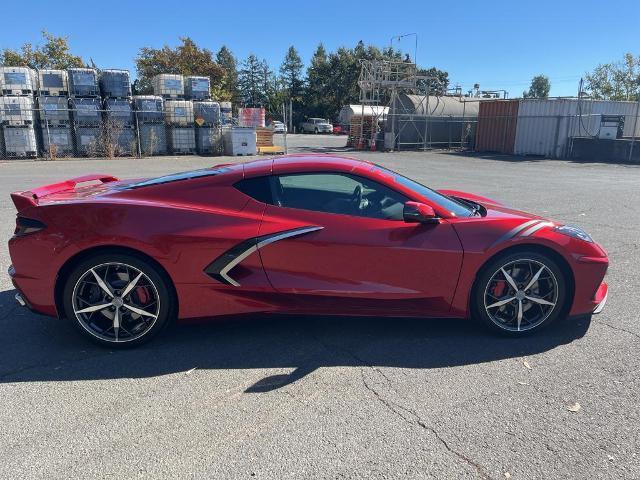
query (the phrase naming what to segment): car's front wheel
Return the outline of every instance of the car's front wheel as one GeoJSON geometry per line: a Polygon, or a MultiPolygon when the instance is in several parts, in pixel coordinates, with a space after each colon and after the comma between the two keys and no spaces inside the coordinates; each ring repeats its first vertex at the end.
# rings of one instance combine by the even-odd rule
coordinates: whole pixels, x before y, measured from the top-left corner
{"type": "Polygon", "coordinates": [[[114,348],[138,345],[147,341],[165,327],[174,314],[175,304],[165,275],[153,264],[137,256],[117,253],[105,253],[88,258],[75,266],[67,278],[63,294],[65,313],[83,335],[100,344],[114,348]]]}
{"type": "Polygon", "coordinates": [[[473,293],[472,304],[474,314],[486,325],[494,331],[511,336],[520,336],[534,332],[550,324],[563,314],[568,295],[567,284],[563,271],[551,257],[537,252],[522,251],[494,259],[482,271],[478,277],[473,293]]]}

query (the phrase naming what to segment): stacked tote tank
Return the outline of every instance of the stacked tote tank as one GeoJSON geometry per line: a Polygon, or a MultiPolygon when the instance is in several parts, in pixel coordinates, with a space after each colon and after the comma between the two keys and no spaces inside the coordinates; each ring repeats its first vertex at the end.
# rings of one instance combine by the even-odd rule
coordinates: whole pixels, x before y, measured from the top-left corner
{"type": "Polygon", "coordinates": [[[76,153],[82,156],[95,156],[99,153],[101,142],[101,103],[97,71],[89,68],[72,68],[67,70],[68,76],[70,98],[69,102],[73,127],[76,153]]]}
{"type": "Polygon", "coordinates": [[[159,96],[145,95],[133,96],[133,105],[137,122],[138,136],[141,154],[146,156],[167,154],[167,141],[166,132],[164,124],[164,109],[163,98],[159,96]]]}
{"type": "Polygon", "coordinates": [[[10,158],[36,157],[38,151],[34,126],[35,120],[35,108],[33,97],[37,83],[37,75],[34,71],[26,67],[0,67],[0,126],[2,139],[0,154],[10,158]]]}
{"type": "Polygon", "coordinates": [[[222,139],[219,127],[220,125],[220,105],[216,102],[208,101],[193,101],[195,125],[195,135],[197,152],[202,155],[210,155],[220,151],[221,143],[222,139]]]}
{"type": "Polygon", "coordinates": [[[130,155],[137,151],[137,139],[134,128],[135,124],[131,96],[131,84],[128,70],[112,69],[100,71],[99,82],[100,91],[103,97],[103,106],[104,110],[102,140],[108,156],[130,155]]]}
{"type": "Polygon", "coordinates": [[[172,154],[192,154],[196,152],[193,103],[191,100],[181,100],[167,99],[164,103],[165,120],[167,129],[167,140],[172,154]]]}
{"type": "Polygon", "coordinates": [[[69,92],[68,74],[65,70],[44,69],[38,71],[38,87],[36,100],[38,113],[38,132],[44,155],[50,158],[74,155],[74,146],[71,125],[71,119],[68,96],[69,92]]]}

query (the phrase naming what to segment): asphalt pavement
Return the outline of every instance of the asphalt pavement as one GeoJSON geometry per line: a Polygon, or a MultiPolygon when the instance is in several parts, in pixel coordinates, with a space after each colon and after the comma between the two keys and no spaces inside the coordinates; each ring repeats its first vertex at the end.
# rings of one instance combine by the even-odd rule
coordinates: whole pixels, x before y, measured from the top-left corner
{"type": "MultiPolygon", "coordinates": [[[[6,241],[13,232],[15,211],[8,193],[92,172],[128,177],[151,176],[243,159],[186,157],[106,160],[0,161],[0,305],[0,478],[251,478],[274,479],[325,478],[491,478],[496,479],[589,478],[640,478],[640,274],[640,167],[434,152],[347,152],[352,156],[370,159],[434,187],[473,191],[525,210],[584,227],[610,254],[610,299],[603,313],[590,319],[561,322],[535,336],[517,340],[494,337],[471,321],[364,318],[263,317],[176,327],[144,347],[115,353],[85,342],[67,322],[36,315],[16,305],[6,271],[10,263],[6,241]]],[[[344,152],[344,136],[290,135],[287,141],[292,152],[344,152]]]]}

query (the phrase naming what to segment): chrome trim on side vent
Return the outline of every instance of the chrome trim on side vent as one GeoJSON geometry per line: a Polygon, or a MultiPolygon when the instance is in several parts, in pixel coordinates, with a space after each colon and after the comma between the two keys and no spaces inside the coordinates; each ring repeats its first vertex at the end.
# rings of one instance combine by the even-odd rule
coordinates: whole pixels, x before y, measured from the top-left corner
{"type": "Polygon", "coordinates": [[[311,226],[309,227],[303,227],[252,238],[244,241],[236,245],[221,255],[208,265],[204,271],[213,278],[221,282],[234,286],[239,286],[241,285],[228,274],[236,266],[253,253],[267,245],[284,239],[298,236],[313,232],[325,228],[318,226],[311,226]]]}

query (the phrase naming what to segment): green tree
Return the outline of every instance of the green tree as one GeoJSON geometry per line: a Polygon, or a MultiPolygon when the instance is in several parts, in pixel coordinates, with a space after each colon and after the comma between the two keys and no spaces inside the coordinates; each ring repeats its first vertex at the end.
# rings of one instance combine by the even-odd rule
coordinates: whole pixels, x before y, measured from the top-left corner
{"type": "Polygon", "coordinates": [[[321,42],[316,49],[311,59],[310,64],[307,70],[307,86],[304,93],[304,113],[309,116],[323,116],[329,107],[328,97],[327,96],[330,88],[331,76],[327,51],[321,42]]]}
{"type": "Polygon", "coordinates": [[[222,93],[219,100],[227,100],[235,104],[239,103],[241,100],[240,93],[238,87],[238,78],[237,61],[230,49],[223,45],[217,53],[216,58],[217,63],[224,69],[224,75],[222,83],[222,93]]]}
{"type": "Polygon", "coordinates": [[[225,71],[215,60],[212,52],[205,48],[200,48],[190,37],[180,37],[181,44],[174,48],[166,45],[160,49],[145,47],[141,48],[135,60],[139,81],[136,86],[139,93],[151,93],[151,78],[157,74],[166,73],[188,75],[209,76],[211,83],[212,93],[215,99],[222,88],[225,71]]]}
{"type": "Polygon", "coordinates": [[[265,101],[265,79],[267,76],[264,68],[265,62],[260,62],[254,54],[250,54],[245,61],[242,62],[242,67],[239,72],[239,80],[238,84],[242,102],[247,107],[259,107],[264,105],[265,101]]]}
{"type": "Polygon", "coordinates": [[[43,44],[34,46],[30,43],[25,43],[18,51],[6,48],[2,51],[1,58],[1,63],[6,66],[24,66],[36,69],[42,69],[46,68],[57,69],[65,69],[75,67],[83,67],[85,64],[81,57],[71,54],[68,42],[68,37],[60,37],[50,34],[46,31],[42,31],[43,44]]]}
{"type": "Polygon", "coordinates": [[[429,92],[430,95],[442,95],[446,94],[449,83],[448,72],[443,71],[433,67],[428,69],[420,68],[417,69],[417,75],[426,78],[418,79],[417,84],[420,91],[429,92]]]}
{"type": "Polygon", "coordinates": [[[551,87],[551,85],[548,77],[544,75],[538,75],[533,77],[530,87],[528,91],[523,92],[523,98],[548,98],[551,87]]]}
{"type": "Polygon", "coordinates": [[[586,75],[586,90],[593,98],[611,100],[640,100],[640,56],[635,56],[630,53],[626,53],[622,61],[603,64],[598,65],[594,70],[586,75]]]}
{"type": "Polygon", "coordinates": [[[302,77],[303,65],[302,60],[294,46],[290,46],[285,57],[285,58],[280,67],[280,75],[284,86],[290,98],[298,100],[302,96],[304,83],[302,77]]]}

